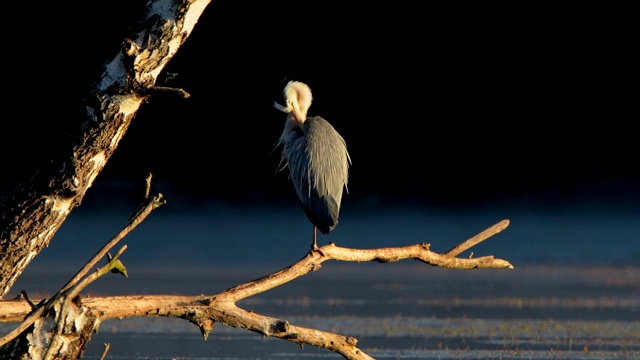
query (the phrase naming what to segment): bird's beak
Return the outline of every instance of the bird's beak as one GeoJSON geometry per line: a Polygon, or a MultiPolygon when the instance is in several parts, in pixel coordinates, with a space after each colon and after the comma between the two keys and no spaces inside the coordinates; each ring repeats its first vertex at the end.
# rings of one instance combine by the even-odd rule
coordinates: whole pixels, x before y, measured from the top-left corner
{"type": "Polygon", "coordinates": [[[302,124],[302,114],[300,114],[300,110],[296,107],[294,107],[293,110],[293,118],[298,122],[301,124],[302,124]]]}
{"type": "Polygon", "coordinates": [[[304,120],[300,112],[300,111],[297,106],[293,106],[293,110],[292,111],[293,117],[301,127],[303,123],[305,119],[304,120]]]}

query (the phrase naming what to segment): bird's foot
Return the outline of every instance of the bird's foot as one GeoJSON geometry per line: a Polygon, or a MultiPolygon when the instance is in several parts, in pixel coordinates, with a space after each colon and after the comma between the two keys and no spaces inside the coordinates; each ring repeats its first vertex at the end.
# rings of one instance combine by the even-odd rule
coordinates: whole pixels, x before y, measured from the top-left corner
{"type": "Polygon", "coordinates": [[[316,245],[318,244],[312,244],[311,247],[310,254],[314,252],[316,252],[320,254],[321,256],[325,256],[325,254],[319,249],[321,248],[316,245]]]}

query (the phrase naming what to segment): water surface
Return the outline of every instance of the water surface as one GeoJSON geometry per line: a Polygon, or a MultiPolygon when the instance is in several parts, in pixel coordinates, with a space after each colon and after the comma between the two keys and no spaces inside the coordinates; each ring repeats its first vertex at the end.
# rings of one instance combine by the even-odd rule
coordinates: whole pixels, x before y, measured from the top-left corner
{"type": "MultiPolygon", "coordinates": [[[[640,271],[635,267],[640,251],[640,227],[631,211],[584,208],[561,212],[536,212],[514,207],[489,211],[439,212],[418,208],[352,212],[346,210],[337,229],[319,242],[333,241],[345,247],[364,248],[407,245],[427,241],[433,251],[442,252],[505,218],[511,220],[509,228],[472,249],[475,256],[493,255],[511,261],[515,269],[452,270],[433,267],[410,259],[388,264],[325,262],[320,270],[239,303],[241,307],[298,325],[356,337],[360,348],[376,359],[640,359],[640,271]]],[[[108,275],[85,289],[84,296],[151,294],[211,295],[286,267],[304,256],[310,244],[311,229],[300,209],[276,208],[263,209],[211,207],[194,211],[156,211],[121,243],[129,245],[122,257],[130,276],[108,275]]],[[[328,350],[295,344],[217,323],[206,342],[194,325],[180,319],[152,318],[105,320],[89,345],[85,359],[99,359],[105,343],[110,343],[109,359],[313,359],[342,358],[328,350]]],[[[51,243],[20,278],[7,298],[25,289],[35,298],[48,296],[67,281],[97,249],[126,224],[127,212],[112,211],[98,214],[78,211],[69,218],[51,243]]],[[[0,324],[0,328],[7,332],[13,324],[0,324]]]]}

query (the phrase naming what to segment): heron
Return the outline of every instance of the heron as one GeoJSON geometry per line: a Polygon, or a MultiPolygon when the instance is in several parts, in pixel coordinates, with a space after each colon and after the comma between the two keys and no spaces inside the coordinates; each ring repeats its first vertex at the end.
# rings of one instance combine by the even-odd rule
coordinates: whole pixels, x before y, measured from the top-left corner
{"type": "Polygon", "coordinates": [[[318,249],[317,242],[317,230],[326,235],[335,228],[338,222],[343,190],[348,193],[348,171],[351,161],[345,141],[329,122],[320,116],[306,117],[313,99],[311,89],[305,83],[298,81],[289,81],[283,90],[284,106],[274,102],[274,107],[287,114],[283,132],[277,142],[275,147],[282,146],[282,152],[279,166],[279,171],[288,167],[290,177],[305,214],[313,225],[313,238],[311,250],[318,249]]]}

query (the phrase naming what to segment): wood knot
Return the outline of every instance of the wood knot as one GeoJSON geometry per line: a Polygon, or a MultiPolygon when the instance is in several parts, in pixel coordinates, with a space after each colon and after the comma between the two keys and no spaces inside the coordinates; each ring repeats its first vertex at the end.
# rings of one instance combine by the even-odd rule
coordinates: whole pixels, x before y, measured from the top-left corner
{"type": "Polygon", "coordinates": [[[289,325],[288,321],[277,321],[276,323],[271,325],[271,331],[274,333],[285,333],[289,331],[289,325]]]}
{"type": "Polygon", "coordinates": [[[357,338],[352,337],[348,336],[347,336],[345,340],[349,345],[356,346],[357,342],[358,342],[357,338]]]}
{"type": "Polygon", "coordinates": [[[206,306],[212,305],[211,304],[213,301],[213,299],[209,298],[204,298],[206,299],[201,299],[197,301],[206,306]]]}

